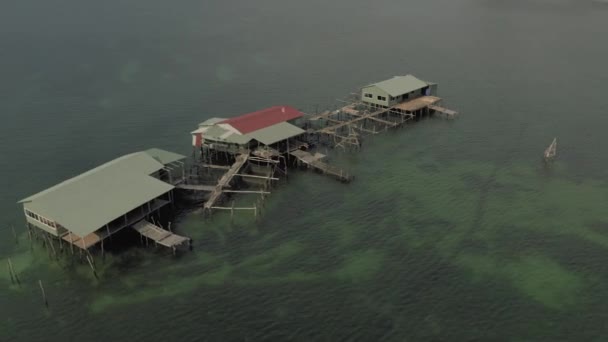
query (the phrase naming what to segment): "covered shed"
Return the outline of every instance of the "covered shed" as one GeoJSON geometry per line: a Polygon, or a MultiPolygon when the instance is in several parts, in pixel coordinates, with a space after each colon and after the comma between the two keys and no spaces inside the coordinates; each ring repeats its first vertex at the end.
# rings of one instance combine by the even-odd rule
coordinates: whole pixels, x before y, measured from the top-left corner
{"type": "Polygon", "coordinates": [[[292,106],[275,106],[229,119],[212,118],[200,123],[198,129],[191,132],[193,145],[200,148],[205,147],[213,150],[225,152],[234,152],[253,149],[260,145],[271,146],[305,133],[305,131],[293,124],[304,115],[292,106]]]}
{"type": "Polygon", "coordinates": [[[373,105],[385,107],[391,107],[397,104],[422,96],[426,96],[435,95],[437,88],[436,84],[420,80],[411,74],[404,76],[396,76],[390,79],[375,83],[362,88],[361,95],[361,100],[366,103],[373,105]]]}
{"type": "Polygon", "coordinates": [[[158,149],[149,150],[125,155],[21,200],[28,225],[42,230],[83,249],[87,249],[113,234],[139,221],[164,206],[172,202],[174,185],[167,179],[161,180],[170,171],[169,166],[181,162],[185,157],[174,153],[158,149]]]}

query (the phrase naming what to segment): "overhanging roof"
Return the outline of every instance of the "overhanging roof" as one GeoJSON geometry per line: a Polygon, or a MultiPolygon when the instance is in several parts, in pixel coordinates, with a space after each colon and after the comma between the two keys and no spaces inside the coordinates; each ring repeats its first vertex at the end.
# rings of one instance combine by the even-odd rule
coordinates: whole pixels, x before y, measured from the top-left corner
{"type": "Polygon", "coordinates": [[[381,89],[387,93],[392,96],[399,96],[428,86],[428,83],[421,80],[417,78],[412,75],[407,75],[405,76],[396,76],[391,79],[369,85],[366,88],[375,86],[381,89]]]}
{"type": "Polygon", "coordinates": [[[252,139],[247,135],[242,135],[216,125],[214,126],[202,127],[190,133],[193,134],[201,134],[202,138],[206,140],[236,144],[240,145],[248,143],[252,139]]]}
{"type": "Polygon", "coordinates": [[[283,122],[246,134],[250,137],[266,145],[270,145],[283,140],[305,133],[305,131],[298,127],[286,122],[283,122]]]}
{"type": "Polygon", "coordinates": [[[242,134],[246,134],[283,122],[295,119],[304,116],[301,112],[294,108],[289,106],[276,106],[228,119],[220,122],[224,124],[228,124],[242,134]]]}
{"type": "Polygon", "coordinates": [[[204,126],[210,126],[215,124],[227,120],[224,118],[219,118],[215,117],[206,120],[200,123],[199,122],[199,127],[204,126]]]}
{"type": "Polygon", "coordinates": [[[70,231],[80,236],[85,236],[103,227],[108,223],[134,209],[173,189],[172,186],[149,175],[163,168],[163,164],[145,152],[136,152],[113,160],[20,201],[25,208],[55,221],[70,231]]]}
{"type": "Polygon", "coordinates": [[[165,165],[182,160],[187,158],[182,155],[168,151],[156,148],[152,148],[145,151],[144,152],[152,157],[161,163],[165,165]]]}

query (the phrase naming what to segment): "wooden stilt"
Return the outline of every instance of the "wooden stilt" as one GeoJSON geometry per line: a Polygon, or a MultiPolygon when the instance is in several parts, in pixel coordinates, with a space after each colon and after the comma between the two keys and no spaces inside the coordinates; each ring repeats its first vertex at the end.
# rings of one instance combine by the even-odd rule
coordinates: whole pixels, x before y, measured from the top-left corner
{"type": "Polygon", "coordinates": [[[71,254],[74,255],[73,246],[74,248],[73,241],[73,235],[70,231],[69,235],[70,237],[70,246],[71,254]]]}
{"type": "Polygon", "coordinates": [[[93,263],[92,258],[88,250],[86,252],[86,258],[90,267],[91,268],[94,275],[96,279],[99,279],[95,268],[93,263]]]}
{"type": "Polygon", "coordinates": [[[52,238],[47,235],[47,237],[46,235],[47,241],[50,247],[50,252],[51,250],[56,260],[58,258],[55,250],[54,245],[52,241],[52,238]]]}
{"type": "Polygon", "coordinates": [[[231,220],[233,220],[234,216],[234,212],[235,202],[233,199],[231,209],[231,220]]]}

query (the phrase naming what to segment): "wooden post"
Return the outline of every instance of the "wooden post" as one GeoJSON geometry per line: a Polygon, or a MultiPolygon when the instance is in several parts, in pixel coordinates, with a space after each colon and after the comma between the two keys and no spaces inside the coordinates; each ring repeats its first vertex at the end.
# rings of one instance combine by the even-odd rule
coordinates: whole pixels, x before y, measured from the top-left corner
{"type": "Polygon", "coordinates": [[[15,243],[17,244],[19,243],[17,234],[13,225],[11,225],[11,229],[15,239],[15,243]]]}
{"type": "Polygon", "coordinates": [[[74,248],[73,241],[73,236],[71,232],[69,232],[70,240],[70,246],[71,254],[74,255],[73,246],[74,248]]]}
{"type": "Polygon", "coordinates": [[[47,238],[46,236],[49,245],[51,248],[51,250],[56,259],[58,258],[57,255],[56,250],[55,252],[54,246],[52,242],[52,238],[50,238],[47,234],[47,238]]]}
{"type": "Polygon", "coordinates": [[[105,258],[104,244],[104,240],[106,239],[102,239],[101,242],[101,252],[102,258],[105,258]]]}
{"type": "Polygon", "coordinates": [[[48,308],[48,303],[44,288],[41,280],[39,280],[39,284],[41,291],[43,300],[46,307],[48,308]]]}
{"type": "Polygon", "coordinates": [[[169,232],[171,232],[172,234],[171,225],[171,221],[169,221],[168,224],[168,228],[169,232]]]}
{"type": "Polygon", "coordinates": [[[257,220],[257,207],[255,201],[253,204],[254,214],[254,216],[257,220]]]}
{"type": "Polygon", "coordinates": [[[233,220],[234,214],[234,208],[235,202],[233,199],[231,209],[231,221],[233,220]]]}
{"type": "Polygon", "coordinates": [[[28,230],[28,235],[30,243],[30,249],[34,248],[33,247],[32,243],[33,241],[32,236],[32,232],[31,227],[28,222],[26,225],[28,230]]]}
{"type": "Polygon", "coordinates": [[[86,258],[90,267],[91,268],[94,275],[96,279],[99,279],[92,261],[92,259],[88,250],[87,249],[87,253],[86,258]]]}

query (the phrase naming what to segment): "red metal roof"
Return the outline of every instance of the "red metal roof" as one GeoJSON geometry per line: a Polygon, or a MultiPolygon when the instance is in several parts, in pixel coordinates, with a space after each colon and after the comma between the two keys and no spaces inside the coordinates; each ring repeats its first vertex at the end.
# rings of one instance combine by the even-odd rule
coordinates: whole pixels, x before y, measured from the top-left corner
{"type": "Polygon", "coordinates": [[[246,114],[219,122],[225,124],[229,124],[243,134],[245,134],[283,122],[301,117],[303,114],[294,108],[289,106],[276,106],[246,114]]]}

